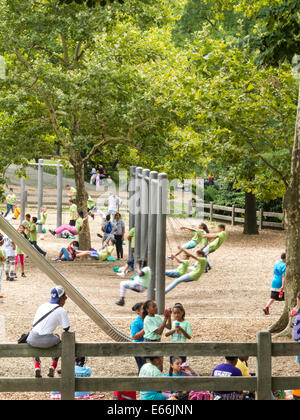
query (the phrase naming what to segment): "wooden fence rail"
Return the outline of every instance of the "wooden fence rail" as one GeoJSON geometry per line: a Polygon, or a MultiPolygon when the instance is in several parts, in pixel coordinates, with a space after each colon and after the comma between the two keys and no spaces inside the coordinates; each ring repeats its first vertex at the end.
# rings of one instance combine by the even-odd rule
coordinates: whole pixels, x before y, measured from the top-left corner
{"type": "Polygon", "coordinates": [[[296,343],[272,343],[270,333],[266,331],[258,332],[256,343],[190,343],[186,344],[166,343],[76,343],[74,333],[64,333],[61,344],[51,349],[35,349],[27,345],[7,344],[0,344],[0,358],[30,358],[35,356],[46,357],[61,357],[62,377],[57,379],[7,378],[0,377],[0,392],[49,392],[54,390],[62,392],[62,400],[73,400],[75,392],[94,391],[116,391],[163,390],[175,391],[179,389],[192,390],[231,391],[256,391],[257,400],[271,400],[271,391],[285,389],[300,389],[300,377],[272,377],[272,357],[278,357],[295,356],[300,354],[300,345],[296,343]],[[187,356],[202,357],[244,356],[257,357],[257,368],[256,377],[235,377],[223,378],[207,377],[163,378],[113,377],[74,378],[74,364],[75,356],[102,357],[164,356],[168,356],[171,354],[183,354],[187,356]]]}

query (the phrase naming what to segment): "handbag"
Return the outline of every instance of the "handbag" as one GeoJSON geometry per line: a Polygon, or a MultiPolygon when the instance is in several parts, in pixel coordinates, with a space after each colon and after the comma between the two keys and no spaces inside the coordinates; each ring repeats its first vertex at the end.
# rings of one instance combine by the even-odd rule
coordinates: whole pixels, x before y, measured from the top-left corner
{"type": "MultiPolygon", "coordinates": [[[[44,320],[51,314],[61,306],[59,305],[46,314],[39,320],[33,325],[31,331],[34,328],[44,320]]],[[[18,341],[18,344],[26,344],[27,342],[27,340],[30,334],[30,332],[26,334],[22,334],[18,341]]]]}

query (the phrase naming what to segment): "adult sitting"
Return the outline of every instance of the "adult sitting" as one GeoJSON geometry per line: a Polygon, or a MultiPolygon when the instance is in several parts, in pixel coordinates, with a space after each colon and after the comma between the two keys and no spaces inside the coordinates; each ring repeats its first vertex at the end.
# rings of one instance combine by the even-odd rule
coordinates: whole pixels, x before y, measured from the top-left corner
{"type": "MultiPolygon", "coordinates": [[[[60,335],[53,333],[60,325],[66,332],[70,330],[70,324],[67,312],[63,308],[67,300],[64,288],[62,286],[58,286],[51,290],[51,299],[49,303],[46,303],[40,306],[36,313],[34,320],[33,327],[26,342],[32,347],[42,349],[46,349],[54,347],[61,343],[60,335]]],[[[35,357],[35,378],[41,378],[41,362],[39,357],[35,357]]],[[[52,364],[49,370],[48,377],[54,377],[59,358],[53,358],[52,364]]]]}

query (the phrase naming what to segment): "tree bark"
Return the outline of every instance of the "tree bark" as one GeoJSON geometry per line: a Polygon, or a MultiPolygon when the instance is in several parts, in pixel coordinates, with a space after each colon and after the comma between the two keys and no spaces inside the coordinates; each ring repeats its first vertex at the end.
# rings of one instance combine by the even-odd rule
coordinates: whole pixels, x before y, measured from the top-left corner
{"type": "Polygon", "coordinates": [[[257,218],[257,214],[256,197],[250,192],[251,193],[246,192],[245,195],[245,219],[244,230],[244,234],[249,235],[258,235],[259,231],[258,232],[257,218]]]}
{"type": "Polygon", "coordinates": [[[299,262],[300,256],[300,88],[299,90],[298,106],[295,133],[295,137],[292,158],[291,179],[286,193],[284,199],[283,205],[285,217],[285,224],[287,232],[286,239],[287,264],[286,281],[286,304],[282,315],[278,322],[270,328],[270,332],[278,332],[285,331],[287,335],[290,335],[291,331],[289,324],[289,312],[296,305],[297,295],[300,291],[300,266],[299,262]]]}
{"type": "Polygon", "coordinates": [[[74,173],[77,192],[77,203],[78,209],[83,211],[85,217],[82,230],[79,236],[79,242],[81,250],[91,250],[91,238],[89,225],[88,220],[88,211],[87,206],[88,194],[85,187],[84,172],[84,167],[81,158],[77,158],[72,160],[71,164],[72,162],[74,169],[74,173]]]}

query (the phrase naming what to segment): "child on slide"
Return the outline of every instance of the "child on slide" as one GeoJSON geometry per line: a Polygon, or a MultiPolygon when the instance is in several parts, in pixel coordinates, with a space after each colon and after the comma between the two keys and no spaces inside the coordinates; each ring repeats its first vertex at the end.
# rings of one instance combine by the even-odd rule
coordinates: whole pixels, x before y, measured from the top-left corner
{"type": "Polygon", "coordinates": [[[104,243],[104,249],[100,251],[93,250],[87,251],[80,251],[80,250],[76,252],[76,258],[80,258],[82,257],[89,256],[92,258],[102,262],[102,261],[106,261],[112,254],[115,248],[114,245],[114,241],[112,238],[109,243],[109,244],[104,243]]]}

